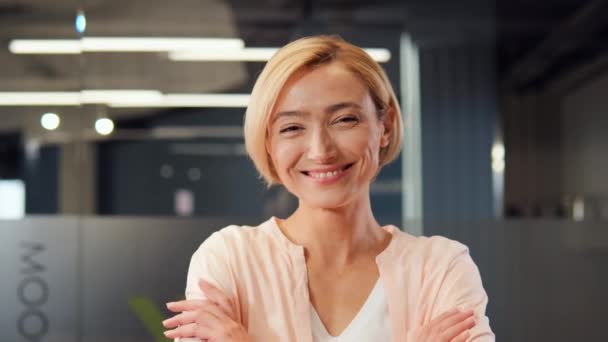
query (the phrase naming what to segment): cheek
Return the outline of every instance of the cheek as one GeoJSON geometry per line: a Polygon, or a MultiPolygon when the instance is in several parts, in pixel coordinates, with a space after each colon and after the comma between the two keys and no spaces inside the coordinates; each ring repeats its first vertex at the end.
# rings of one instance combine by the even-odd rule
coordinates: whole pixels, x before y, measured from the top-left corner
{"type": "Polygon", "coordinates": [[[348,140],[344,142],[344,146],[348,149],[358,154],[365,164],[362,166],[368,167],[372,165],[377,166],[379,162],[379,152],[380,146],[377,137],[373,132],[367,131],[363,131],[355,135],[351,135],[348,140]]]}
{"type": "Polygon", "coordinates": [[[375,142],[368,141],[364,147],[365,153],[361,169],[362,176],[366,179],[371,180],[375,177],[378,171],[380,162],[380,158],[379,143],[375,142]]]}
{"type": "Polygon", "coordinates": [[[369,172],[375,173],[379,165],[379,146],[376,142],[372,143],[371,142],[366,145],[365,159],[366,165],[365,165],[367,169],[370,169],[369,172]]]}
{"type": "Polygon", "coordinates": [[[367,149],[368,149],[367,153],[371,163],[376,168],[379,166],[381,142],[380,143],[381,136],[381,132],[379,128],[377,130],[375,129],[370,132],[370,139],[368,140],[367,149]]]}
{"type": "Polygon", "coordinates": [[[290,168],[294,167],[297,162],[299,153],[298,144],[288,141],[277,141],[277,143],[273,144],[271,152],[271,158],[277,172],[280,176],[285,174],[288,170],[290,168]]]}

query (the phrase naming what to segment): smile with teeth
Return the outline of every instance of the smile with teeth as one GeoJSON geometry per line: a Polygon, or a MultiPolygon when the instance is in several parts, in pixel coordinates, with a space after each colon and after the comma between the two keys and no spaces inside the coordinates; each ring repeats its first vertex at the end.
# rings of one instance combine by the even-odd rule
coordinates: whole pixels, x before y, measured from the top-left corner
{"type": "Polygon", "coordinates": [[[349,164],[344,167],[343,168],[331,171],[324,172],[320,172],[304,171],[303,173],[313,178],[320,179],[334,177],[342,173],[352,165],[353,164],[349,164]]]}

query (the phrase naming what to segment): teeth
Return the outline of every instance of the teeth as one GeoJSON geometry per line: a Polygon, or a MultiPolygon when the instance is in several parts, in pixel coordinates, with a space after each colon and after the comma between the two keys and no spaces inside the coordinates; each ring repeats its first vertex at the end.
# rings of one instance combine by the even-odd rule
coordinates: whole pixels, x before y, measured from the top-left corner
{"type": "Polygon", "coordinates": [[[324,172],[319,172],[321,173],[313,172],[309,172],[309,175],[314,178],[322,179],[335,176],[344,171],[341,170],[334,170],[336,171],[324,172]]]}

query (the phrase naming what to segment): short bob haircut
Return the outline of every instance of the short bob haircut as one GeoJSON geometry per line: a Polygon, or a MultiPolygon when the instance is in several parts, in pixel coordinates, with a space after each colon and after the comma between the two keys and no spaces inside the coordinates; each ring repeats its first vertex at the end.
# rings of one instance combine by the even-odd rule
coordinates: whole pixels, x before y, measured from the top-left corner
{"type": "Polygon", "coordinates": [[[267,149],[269,124],[274,113],[277,99],[284,86],[293,75],[302,70],[310,69],[337,61],[357,76],[368,88],[372,99],[377,109],[378,118],[385,121],[390,131],[390,137],[388,145],[380,150],[379,164],[380,168],[394,160],[399,155],[403,133],[403,125],[399,105],[389,80],[381,66],[376,62],[362,49],[347,42],[336,36],[313,36],[301,38],[290,43],[278,50],[268,62],[259,76],[253,88],[249,104],[245,115],[244,132],[246,151],[252,160],[261,177],[267,182],[268,186],[281,183],[275,171],[267,149]]]}

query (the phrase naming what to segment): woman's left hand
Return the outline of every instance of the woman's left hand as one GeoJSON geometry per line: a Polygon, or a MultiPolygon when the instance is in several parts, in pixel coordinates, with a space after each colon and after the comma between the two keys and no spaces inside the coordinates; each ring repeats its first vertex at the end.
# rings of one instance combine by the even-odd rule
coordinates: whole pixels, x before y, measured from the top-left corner
{"type": "Polygon", "coordinates": [[[231,301],[219,290],[207,282],[200,280],[199,286],[208,299],[206,300],[185,300],[166,304],[169,310],[178,314],[164,321],[163,324],[166,328],[174,328],[165,332],[165,336],[173,339],[178,338],[198,338],[204,341],[215,342],[246,342],[250,341],[245,328],[237,322],[235,316],[231,301]]]}

